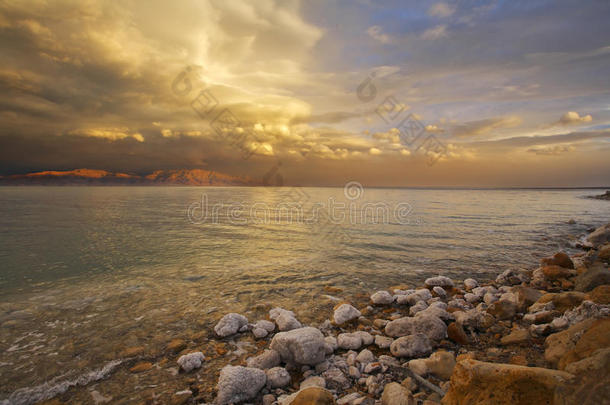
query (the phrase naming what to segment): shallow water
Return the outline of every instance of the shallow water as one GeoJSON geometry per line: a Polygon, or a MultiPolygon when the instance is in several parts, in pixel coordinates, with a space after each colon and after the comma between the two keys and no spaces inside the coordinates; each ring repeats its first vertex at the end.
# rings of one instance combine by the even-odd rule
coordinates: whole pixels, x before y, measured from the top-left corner
{"type": "MultiPolygon", "coordinates": [[[[158,361],[168,341],[175,337],[186,339],[193,348],[206,344],[206,355],[214,357],[215,350],[209,346],[208,334],[215,321],[227,311],[243,312],[253,321],[264,316],[270,305],[281,305],[296,312],[303,321],[328,319],[333,300],[398,284],[417,284],[430,275],[444,274],[454,278],[491,278],[508,267],[532,267],[543,257],[561,249],[574,250],[575,241],[589,228],[610,221],[610,202],[583,198],[600,192],[596,190],[454,190],[364,189],[353,195],[340,188],[68,187],[1,187],[0,198],[0,400],[10,396],[12,402],[24,404],[43,397],[50,388],[121,359],[121,351],[128,347],[143,346],[150,360],[158,361]],[[331,218],[328,204],[347,204],[331,218]],[[204,221],[199,204],[207,200],[209,217],[204,221]],[[339,295],[323,291],[329,285],[343,289],[339,295]],[[30,389],[46,382],[51,384],[33,391],[41,393],[37,398],[30,389]],[[30,387],[21,398],[13,392],[30,387]],[[290,212],[285,204],[302,209],[290,212]]],[[[119,366],[109,371],[110,381],[87,386],[86,399],[112,396],[114,402],[131,403],[173,381],[177,390],[182,386],[169,365],[135,377],[119,366]]],[[[241,355],[240,349],[229,344],[234,359],[241,355]]],[[[214,374],[201,371],[199,378],[214,374]]]]}

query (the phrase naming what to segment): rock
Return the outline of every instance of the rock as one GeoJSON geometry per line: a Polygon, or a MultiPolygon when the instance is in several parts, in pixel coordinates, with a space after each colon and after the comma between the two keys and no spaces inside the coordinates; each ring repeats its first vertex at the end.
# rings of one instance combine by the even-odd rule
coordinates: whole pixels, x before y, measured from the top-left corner
{"type": "Polygon", "coordinates": [[[420,311],[415,314],[416,317],[431,316],[442,319],[442,320],[446,320],[450,321],[455,319],[453,315],[445,310],[442,306],[447,304],[440,302],[436,302],[431,305],[425,309],[420,311]]]}
{"type": "Polygon", "coordinates": [[[428,372],[443,380],[448,380],[451,376],[456,363],[454,354],[445,350],[440,350],[435,352],[427,359],[425,359],[428,372]]]}
{"type": "Polygon", "coordinates": [[[607,262],[610,261],[610,244],[605,244],[599,248],[598,258],[603,261],[607,262]]]}
{"type": "Polygon", "coordinates": [[[334,351],[338,349],[338,343],[337,339],[333,336],[328,336],[324,338],[325,342],[325,346],[326,354],[330,354],[334,352],[334,351]]]}
{"type": "Polygon", "coordinates": [[[366,349],[364,349],[357,355],[356,359],[359,363],[364,364],[370,363],[375,361],[376,359],[374,355],[370,350],[366,349]]]}
{"type": "Polygon", "coordinates": [[[220,375],[217,386],[217,390],[218,394],[215,403],[221,405],[230,404],[254,398],[266,383],[266,375],[264,371],[256,368],[251,368],[239,366],[235,366],[227,365],[220,371],[220,375]]]}
{"type": "Polygon", "coordinates": [[[381,399],[381,405],[415,405],[415,401],[410,391],[406,388],[396,382],[392,382],[385,385],[381,399]]]}
{"type": "Polygon", "coordinates": [[[166,349],[171,352],[174,353],[178,353],[185,349],[187,345],[185,341],[181,339],[174,339],[167,345],[166,349]]]}
{"type": "Polygon", "coordinates": [[[442,287],[453,287],[454,285],[453,281],[448,277],[439,275],[439,276],[434,277],[426,279],[425,282],[426,286],[431,287],[437,286],[442,287]]]}
{"type": "Polygon", "coordinates": [[[592,355],[596,350],[610,347],[610,318],[604,318],[606,319],[595,320],[590,326],[577,340],[573,348],[564,354],[560,359],[558,365],[558,369],[565,369],[567,365],[581,360],[592,355]]]}
{"type": "Polygon", "coordinates": [[[517,300],[517,310],[520,312],[524,312],[542,296],[542,292],[538,290],[529,287],[521,286],[514,286],[511,291],[516,296],[517,300]]]}
{"type": "Polygon", "coordinates": [[[557,311],[551,310],[547,310],[529,314],[524,315],[523,320],[524,322],[529,323],[535,324],[550,323],[552,320],[561,315],[561,313],[557,311]]]}
{"type": "Polygon", "coordinates": [[[393,356],[398,357],[420,357],[428,355],[432,350],[430,339],[424,333],[417,333],[411,335],[398,338],[391,344],[390,349],[393,356]]]}
{"type": "Polygon", "coordinates": [[[361,377],[361,374],[358,368],[354,366],[349,366],[348,371],[348,373],[352,378],[357,379],[361,377]]]}
{"type": "Polygon", "coordinates": [[[503,285],[514,285],[529,281],[528,277],[522,273],[516,270],[512,269],[508,269],[495,278],[496,283],[503,285]]]}
{"type": "Polygon", "coordinates": [[[457,343],[461,345],[467,345],[470,341],[464,330],[461,325],[453,321],[447,328],[447,332],[448,338],[457,343]]]}
{"type": "Polygon", "coordinates": [[[194,369],[200,368],[202,364],[205,359],[205,357],[202,352],[194,352],[182,356],[178,358],[177,362],[183,371],[188,372],[194,369]]]}
{"type": "Polygon", "coordinates": [[[214,330],[218,336],[223,337],[229,336],[235,334],[244,326],[248,324],[247,318],[239,314],[235,313],[229,313],[222,317],[220,321],[215,325],[214,330]]]}
{"type": "Polygon", "coordinates": [[[351,383],[347,377],[343,373],[338,367],[332,367],[322,373],[322,377],[324,377],[327,387],[332,390],[339,391],[347,389],[351,386],[351,383]]]}
{"type": "Polygon", "coordinates": [[[359,393],[355,392],[344,396],[338,399],[337,401],[337,405],[352,405],[354,401],[360,398],[361,397],[359,393]]]}
{"type": "Polygon", "coordinates": [[[553,296],[552,301],[555,307],[555,309],[563,313],[568,310],[580,305],[585,298],[585,294],[581,292],[573,291],[563,292],[557,294],[553,296]]]}
{"type": "Polygon", "coordinates": [[[550,266],[552,265],[570,269],[574,269],[574,264],[570,257],[566,253],[562,252],[558,252],[551,258],[544,258],[540,261],[542,266],[550,266]]]}
{"type": "Polygon", "coordinates": [[[325,379],[319,376],[311,376],[302,381],[300,385],[300,389],[303,389],[309,387],[317,387],[326,388],[326,383],[325,379]]]}
{"type": "Polygon", "coordinates": [[[435,286],[432,290],[437,296],[442,298],[446,298],[447,294],[444,288],[439,286],[435,286]]]}
{"type": "Polygon", "coordinates": [[[410,370],[417,374],[421,376],[424,376],[428,374],[428,369],[426,361],[428,359],[422,358],[418,359],[416,359],[410,360],[407,364],[410,370]]]}
{"type": "Polygon", "coordinates": [[[590,300],[598,304],[605,305],[610,304],[610,285],[600,285],[592,290],[589,294],[590,300]]]}
{"type": "Polygon", "coordinates": [[[457,323],[464,327],[482,330],[486,329],[495,323],[495,319],[492,315],[485,312],[481,312],[476,309],[472,309],[467,311],[457,311],[453,313],[457,323]]]}
{"type": "Polygon", "coordinates": [[[423,333],[433,340],[442,340],[446,335],[447,325],[439,318],[432,315],[423,315],[421,316],[400,318],[390,322],[386,326],[385,331],[388,336],[395,337],[399,337],[417,333],[423,333]]]}
{"type": "Polygon", "coordinates": [[[501,339],[501,345],[511,345],[513,344],[518,345],[528,343],[530,340],[530,335],[528,329],[517,329],[512,331],[509,335],[505,336],[501,339]]]}
{"type": "Polygon", "coordinates": [[[290,396],[285,400],[280,402],[280,405],[332,405],[336,404],[334,397],[330,391],[320,387],[307,387],[290,396]]]}
{"type": "Polygon", "coordinates": [[[381,349],[385,349],[389,348],[393,340],[392,338],[380,335],[376,335],[375,338],[375,345],[381,349]]]}
{"type": "Polygon", "coordinates": [[[610,348],[602,348],[604,349],[599,349],[593,352],[590,357],[586,357],[583,359],[567,364],[564,371],[576,375],[580,375],[589,372],[594,372],[601,375],[608,374],[608,370],[610,370],[610,348]]]}
{"type": "Polygon", "coordinates": [[[356,350],[360,349],[364,345],[369,345],[373,343],[374,339],[369,333],[361,331],[356,332],[339,334],[337,338],[338,346],[340,348],[350,350],[356,350]]]}
{"type": "Polygon", "coordinates": [[[269,311],[270,318],[275,321],[280,331],[287,331],[300,328],[302,327],[301,323],[296,319],[295,314],[291,311],[290,311],[277,307],[269,311]]]}
{"type": "Polygon", "coordinates": [[[356,319],[361,316],[361,312],[356,309],[356,308],[349,304],[342,304],[334,310],[333,320],[336,325],[341,325],[352,320],[356,319]]]}
{"type": "Polygon", "coordinates": [[[129,369],[129,371],[133,373],[137,373],[144,372],[150,370],[153,366],[154,365],[150,362],[139,362],[134,366],[129,369]]]}
{"type": "Polygon", "coordinates": [[[394,299],[394,298],[391,294],[386,291],[379,291],[375,293],[370,297],[372,303],[376,305],[388,305],[393,303],[394,299]]]}
{"type": "Polygon", "coordinates": [[[610,242],[610,222],[598,228],[587,237],[587,241],[591,246],[596,247],[610,242]]]}
{"type": "Polygon", "coordinates": [[[542,272],[547,280],[557,280],[563,278],[567,278],[572,276],[572,272],[566,268],[554,265],[549,265],[541,268],[542,272]]]}
{"type": "Polygon", "coordinates": [[[484,295],[483,299],[484,303],[489,306],[493,303],[497,301],[498,301],[499,297],[495,294],[490,292],[488,292],[484,295]]]}
{"type": "Polygon", "coordinates": [[[479,284],[475,279],[471,278],[468,278],[464,280],[464,286],[467,291],[470,291],[479,286],[479,284]]]}
{"type": "Polygon", "coordinates": [[[257,356],[248,358],[246,362],[248,367],[253,368],[264,369],[262,370],[269,369],[275,367],[279,365],[281,361],[280,355],[277,351],[273,350],[264,350],[264,352],[257,356]]]}
{"type": "Polygon", "coordinates": [[[419,301],[414,305],[409,308],[409,315],[413,316],[419,312],[424,310],[424,309],[428,308],[428,304],[425,301],[421,300],[423,301],[419,301]]]}
{"type": "Polygon", "coordinates": [[[253,326],[252,332],[256,338],[260,339],[266,337],[267,335],[275,330],[275,324],[272,322],[265,320],[259,320],[253,326]]]}
{"type": "Polygon", "coordinates": [[[566,319],[570,325],[580,322],[586,319],[593,318],[601,318],[610,316],[610,307],[602,305],[598,305],[591,301],[586,300],[581,303],[581,305],[571,310],[566,311],[562,317],[566,319]]]}
{"type": "Polygon", "coordinates": [[[442,401],[443,405],[478,404],[512,405],[517,404],[554,404],[554,390],[569,382],[574,376],[566,372],[535,367],[527,367],[515,365],[490,363],[466,359],[457,363],[451,377],[451,385],[449,390],[442,401]]]}
{"type": "Polygon", "coordinates": [[[506,300],[500,300],[493,303],[487,310],[487,312],[494,316],[496,319],[503,320],[511,319],[516,315],[517,306],[514,302],[506,300]]]}
{"type": "Polygon", "coordinates": [[[324,336],[318,329],[311,327],[303,327],[305,328],[294,329],[289,331],[277,333],[273,338],[270,345],[271,349],[277,351],[283,361],[289,364],[314,365],[323,361],[326,353],[324,336]]]}
{"type": "Polygon", "coordinates": [[[268,387],[272,389],[277,388],[282,388],[286,386],[290,383],[291,379],[290,375],[286,369],[282,367],[274,367],[265,371],[267,381],[266,383],[268,387]]]}
{"type": "Polygon", "coordinates": [[[599,286],[606,284],[610,284],[610,272],[601,262],[596,262],[584,272],[575,277],[574,281],[575,283],[575,290],[585,292],[590,291],[599,286]]]}
{"type": "Polygon", "coordinates": [[[572,350],[578,340],[587,329],[591,327],[595,321],[594,319],[588,319],[573,325],[566,330],[549,335],[545,341],[545,351],[544,356],[546,361],[556,366],[563,355],[572,350]]]}

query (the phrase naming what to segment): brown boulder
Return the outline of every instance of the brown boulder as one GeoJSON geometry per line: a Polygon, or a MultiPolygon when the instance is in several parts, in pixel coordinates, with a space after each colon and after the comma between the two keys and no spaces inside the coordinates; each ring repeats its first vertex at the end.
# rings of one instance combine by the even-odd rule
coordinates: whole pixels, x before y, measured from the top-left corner
{"type": "Polygon", "coordinates": [[[540,291],[529,287],[521,286],[514,286],[511,291],[517,297],[518,303],[518,312],[525,312],[527,308],[537,301],[542,295],[540,291]]]}
{"type": "Polygon", "coordinates": [[[519,404],[552,404],[555,390],[559,387],[572,379],[573,375],[562,371],[533,367],[528,367],[516,365],[490,363],[473,360],[462,360],[456,366],[452,375],[450,389],[442,400],[443,405],[477,404],[512,405],[519,404]]]}
{"type": "Polygon", "coordinates": [[[559,361],[558,368],[563,370],[568,365],[571,363],[576,362],[590,356],[599,349],[610,347],[610,318],[606,318],[595,321],[586,332],[583,333],[574,346],[574,348],[563,355],[559,361]]]}
{"type": "Polygon", "coordinates": [[[187,345],[185,341],[181,339],[174,339],[166,346],[167,350],[172,352],[174,353],[178,353],[183,350],[187,347],[187,345]]]}
{"type": "Polygon", "coordinates": [[[518,345],[528,343],[530,340],[530,335],[528,329],[517,329],[512,331],[509,335],[505,336],[501,339],[501,345],[511,345],[513,344],[518,345]]]}
{"type": "Polygon", "coordinates": [[[506,300],[500,300],[493,303],[487,310],[488,313],[492,315],[497,319],[501,320],[505,320],[513,318],[516,314],[517,306],[514,302],[506,300]]]}
{"type": "Polygon", "coordinates": [[[323,388],[319,387],[308,387],[299,391],[292,400],[286,403],[286,405],[332,405],[336,404],[333,396],[331,392],[323,388]]]}
{"type": "Polygon", "coordinates": [[[549,335],[545,341],[545,351],[544,356],[546,361],[556,366],[564,354],[572,350],[580,337],[596,321],[593,319],[588,319],[571,326],[566,330],[549,335]]]}
{"type": "Polygon", "coordinates": [[[610,244],[605,244],[605,245],[599,248],[598,258],[601,260],[606,261],[606,262],[610,261],[610,244]]]}
{"type": "Polygon", "coordinates": [[[409,389],[396,382],[392,382],[385,385],[381,399],[381,405],[414,405],[415,401],[409,389]]]}
{"type": "Polygon", "coordinates": [[[574,279],[575,283],[575,290],[580,291],[586,292],[592,290],[598,286],[606,284],[610,284],[610,272],[602,262],[596,262],[584,272],[580,274],[574,279]]]}
{"type": "Polygon", "coordinates": [[[447,332],[448,338],[457,343],[463,345],[470,343],[470,340],[461,325],[453,321],[447,328],[447,332]]]}
{"type": "Polygon", "coordinates": [[[553,296],[552,301],[555,306],[555,309],[563,313],[564,312],[577,306],[580,305],[585,298],[585,294],[581,292],[571,291],[567,292],[562,292],[557,294],[553,296]]]}
{"type": "Polygon", "coordinates": [[[542,271],[546,279],[551,280],[558,280],[558,279],[570,277],[572,273],[569,269],[555,265],[550,265],[542,267],[542,271]]]}
{"type": "Polygon", "coordinates": [[[148,362],[141,362],[135,365],[136,366],[131,367],[129,371],[133,373],[138,373],[150,370],[153,366],[152,363],[148,362]]]}
{"type": "Polygon", "coordinates": [[[540,261],[542,266],[549,266],[553,265],[563,267],[563,268],[574,269],[574,264],[570,257],[566,253],[562,252],[558,252],[551,258],[544,258],[540,261]]]}
{"type": "Polygon", "coordinates": [[[598,304],[606,305],[610,303],[610,285],[600,285],[592,290],[588,295],[590,300],[598,304]]]}

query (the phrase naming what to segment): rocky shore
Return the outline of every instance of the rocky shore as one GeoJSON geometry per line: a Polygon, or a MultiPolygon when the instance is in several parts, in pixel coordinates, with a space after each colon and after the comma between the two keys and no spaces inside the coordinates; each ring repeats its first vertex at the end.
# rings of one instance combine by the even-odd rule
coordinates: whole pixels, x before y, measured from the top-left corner
{"type": "MultiPolygon", "coordinates": [[[[211,403],[219,405],[240,403],[293,405],[316,404],[360,405],[443,404],[605,404],[610,400],[610,223],[597,229],[586,238],[584,245],[588,249],[571,257],[562,252],[542,260],[538,268],[531,270],[506,270],[492,282],[482,285],[471,277],[459,282],[441,275],[427,279],[422,286],[396,286],[372,294],[368,305],[357,308],[350,302],[339,302],[326,321],[316,325],[303,325],[291,310],[280,308],[271,309],[267,318],[252,322],[242,315],[234,313],[223,315],[214,328],[216,340],[254,338],[261,351],[238,364],[228,364],[221,369],[215,390],[206,393],[189,386],[172,397],[172,403],[211,403]]],[[[204,372],[206,358],[202,352],[179,353],[177,361],[182,373],[204,372]]]]}

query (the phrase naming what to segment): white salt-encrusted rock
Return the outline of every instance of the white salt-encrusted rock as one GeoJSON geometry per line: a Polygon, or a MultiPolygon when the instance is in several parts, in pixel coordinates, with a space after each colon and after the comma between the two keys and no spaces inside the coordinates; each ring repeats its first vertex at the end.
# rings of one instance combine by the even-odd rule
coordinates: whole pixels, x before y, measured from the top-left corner
{"type": "Polygon", "coordinates": [[[237,333],[240,329],[248,324],[248,319],[242,315],[235,313],[228,313],[215,325],[214,330],[218,336],[223,337],[229,336],[237,333]]]}
{"type": "Polygon", "coordinates": [[[267,320],[258,320],[253,326],[253,327],[252,331],[255,336],[255,337],[259,338],[267,336],[267,335],[275,330],[275,325],[274,323],[267,320]]]}
{"type": "Polygon", "coordinates": [[[508,269],[496,277],[496,283],[503,285],[513,285],[520,284],[524,282],[529,282],[529,277],[522,273],[517,270],[512,269],[508,269]]]}
{"type": "MultiPolygon", "coordinates": [[[[438,304],[434,303],[425,309],[416,313],[415,315],[416,317],[425,316],[434,316],[439,318],[443,320],[453,320],[455,319],[453,315],[445,310],[442,305],[433,305],[438,304]]],[[[445,304],[443,303],[438,303],[439,304],[445,304]]]]}
{"type": "Polygon", "coordinates": [[[269,311],[270,318],[275,321],[280,331],[288,331],[293,329],[297,329],[302,327],[301,323],[296,319],[295,314],[291,311],[276,307],[269,311]]]}
{"type": "Polygon", "coordinates": [[[233,366],[227,365],[221,371],[217,386],[217,390],[218,394],[215,403],[219,405],[226,405],[243,401],[254,398],[258,393],[266,384],[266,375],[264,371],[256,368],[250,368],[239,366],[233,366]]]}
{"type": "Polygon", "coordinates": [[[332,354],[334,351],[338,349],[338,345],[337,338],[333,336],[328,336],[324,338],[325,342],[325,348],[326,354],[332,354]]]}
{"type": "Polygon", "coordinates": [[[413,316],[419,312],[424,310],[429,307],[428,306],[428,305],[425,301],[421,300],[423,301],[419,301],[414,305],[409,308],[409,315],[413,316]]]}
{"type": "Polygon", "coordinates": [[[267,369],[275,367],[279,365],[281,361],[280,354],[274,350],[270,350],[266,349],[260,355],[253,357],[248,358],[246,362],[248,367],[255,368],[263,369],[267,369]]]}
{"type": "Polygon", "coordinates": [[[388,336],[399,337],[417,333],[422,333],[432,340],[440,340],[446,337],[447,326],[441,319],[431,314],[425,314],[420,316],[400,318],[390,322],[386,326],[385,331],[388,336]]]}
{"type": "Polygon", "coordinates": [[[375,345],[381,349],[385,349],[389,348],[393,340],[392,338],[380,335],[376,335],[375,338],[375,345]]]}
{"type": "Polygon", "coordinates": [[[326,344],[324,336],[318,329],[311,327],[305,327],[278,333],[273,337],[270,348],[276,351],[280,354],[282,360],[289,364],[312,365],[318,364],[325,359],[326,349],[326,344]]]}
{"type": "Polygon", "coordinates": [[[177,361],[182,370],[189,372],[194,369],[200,368],[202,364],[205,359],[205,357],[202,352],[194,352],[184,355],[180,356],[177,361]]]}
{"type": "Polygon", "coordinates": [[[373,343],[375,338],[367,332],[361,331],[355,331],[357,332],[339,334],[337,337],[338,347],[343,349],[352,350],[356,350],[360,349],[363,345],[367,346],[373,343]]]}
{"type": "Polygon", "coordinates": [[[448,295],[447,294],[444,288],[439,286],[435,286],[432,290],[438,297],[444,298],[448,295]]]}
{"type": "Polygon", "coordinates": [[[367,364],[375,361],[376,359],[374,355],[370,350],[366,349],[363,349],[356,357],[356,361],[362,364],[367,364]]]}
{"type": "Polygon", "coordinates": [[[286,369],[282,367],[273,367],[273,368],[266,370],[267,386],[272,389],[278,388],[282,388],[286,386],[290,383],[291,379],[290,375],[286,369]]]}
{"type": "Polygon", "coordinates": [[[488,306],[497,301],[498,301],[499,297],[496,294],[489,292],[484,295],[483,300],[485,303],[488,306]]]}
{"type": "Polygon", "coordinates": [[[393,356],[398,357],[419,357],[428,355],[432,352],[432,348],[429,337],[421,333],[417,333],[411,335],[398,338],[391,344],[390,350],[393,356]]]}
{"type": "Polygon", "coordinates": [[[567,321],[569,325],[572,325],[590,318],[601,318],[610,316],[610,305],[605,305],[594,303],[593,301],[585,300],[577,307],[565,312],[562,317],[567,321]]]}
{"type": "Polygon", "coordinates": [[[465,295],[464,293],[464,298],[467,302],[472,304],[477,303],[480,299],[480,297],[475,294],[471,293],[466,293],[465,295]]]}
{"type": "Polygon", "coordinates": [[[470,278],[468,278],[464,280],[464,286],[467,291],[470,291],[479,286],[479,284],[476,279],[470,278]]]}
{"type": "Polygon", "coordinates": [[[356,319],[361,316],[361,312],[351,305],[349,304],[342,304],[334,311],[333,318],[336,325],[341,325],[352,320],[356,319]]]}
{"type": "Polygon", "coordinates": [[[380,305],[388,305],[393,303],[394,299],[394,298],[389,292],[385,291],[379,291],[375,293],[370,297],[370,298],[373,304],[380,305]]]}
{"type": "Polygon", "coordinates": [[[442,287],[453,287],[454,285],[453,280],[448,277],[439,275],[439,276],[429,278],[425,280],[425,282],[426,286],[431,287],[437,286],[442,287]]]}
{"type": "Polygon", "coordinates": [[[332,367],[322,373],[322,377],[325,379],[326,385],[330,390],[334,390],[338,391],[348,389],[352,385],[349,379],[345,375],[342,370],[337,367],[332,367]]]}
{"type": "Polygon", "coordinates": [[[414,292],[404,296],[399,297],[401,300],[397,303],[404,304],[414,305],[421,301],[427,301],[433,297],[428,289],[419,289],[414,292]]]}

